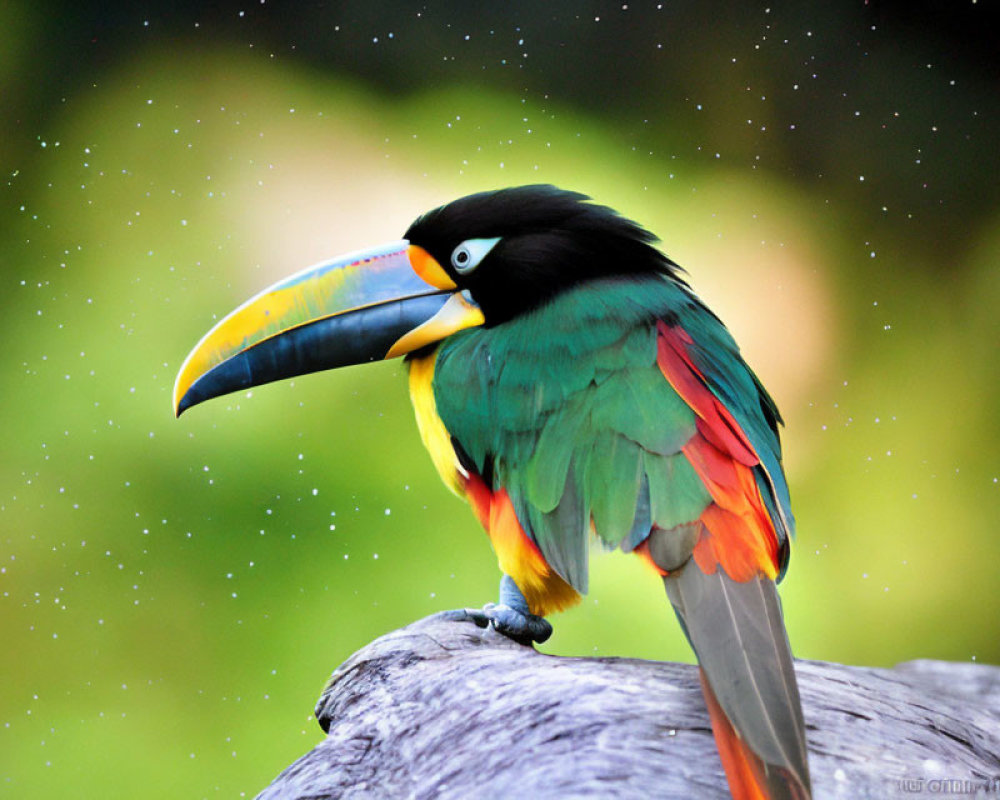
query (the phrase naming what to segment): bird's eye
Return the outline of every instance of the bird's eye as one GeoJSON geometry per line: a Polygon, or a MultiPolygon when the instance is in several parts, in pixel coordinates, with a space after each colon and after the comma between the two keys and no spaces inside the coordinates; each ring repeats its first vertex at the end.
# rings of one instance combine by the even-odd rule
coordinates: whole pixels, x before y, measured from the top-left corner
{"type": "Polygon", "coordinates": [[[459,274],[467,274],[473,271],[487,254],[497,245],[501,238],[471,239],[463,242],[452,252],[451,261],[452,265],[459,274]]]}

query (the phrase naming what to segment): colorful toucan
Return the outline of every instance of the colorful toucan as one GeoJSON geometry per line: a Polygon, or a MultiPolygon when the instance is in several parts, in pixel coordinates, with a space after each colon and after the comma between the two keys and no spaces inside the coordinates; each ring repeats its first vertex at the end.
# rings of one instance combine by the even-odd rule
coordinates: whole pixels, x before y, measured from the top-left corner
{"type": "Polygon", "coordinates": [[[489,535],[503,574],[499,603],[458,613],[526,642],[545,640],[552,630],[544,616],[576,603],[587,590],[589,541],[637,554],[662,576],[670,601],[699,660],[702,685],[720,755],[734,798],[807,798],[811,795],[801,704],[776,586],[785,571],[794,523],[781,458],[778,411],[721,321],[694,295],[675,264],[654,247],[649,231],[579,194],[537,184],[470,195],[420,216],[399,241],[312,267],[263,291],[219,322],[196,346],[180,369],[174,393],[175,413],[218,395],[317,370],[407,355],[411,394],[422,439],[446,485],[468,501],[489,535]]]}

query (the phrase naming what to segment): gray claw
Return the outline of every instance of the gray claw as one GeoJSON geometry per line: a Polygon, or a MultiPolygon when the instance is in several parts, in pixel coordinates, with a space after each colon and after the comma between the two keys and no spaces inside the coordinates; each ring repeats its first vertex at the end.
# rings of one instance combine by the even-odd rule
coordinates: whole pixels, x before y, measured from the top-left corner
{"type": "Polygon", "coordinates": [[[552,634],[552,625],[541,616],[523,612],[506,605],[490,603],[479,609],[468,608],[442,612],[443,618],[455,621],[471,621],[483,628],[491,626],[498,632],[521,644],[530,645],[534,642],[541,643],[547,640],[552,634]]]}

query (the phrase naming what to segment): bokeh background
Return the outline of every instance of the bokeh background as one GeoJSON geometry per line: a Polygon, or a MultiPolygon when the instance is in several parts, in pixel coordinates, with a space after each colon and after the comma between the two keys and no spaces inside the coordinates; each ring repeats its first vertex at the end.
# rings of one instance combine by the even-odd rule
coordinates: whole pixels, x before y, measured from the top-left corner
{"type": "MultiPolygon", "coordinates": [[[[273,280],[328,256],[397,238],[419,212],[470,191],[541,180],[584,191],[649,226],[731,328],[786,415],[786,461],[800,533],[783,591],[790,636],[799,657],[881,666],[919,657],[1000,662],[998,615],[1000,204],[995,4],[987,2],[722,3],[684,2],[372,2],[201,4],[5,0],[0,6],[0,309],[0,411],[3,420],[0,501],[0,797],[250,797],[322,735],[309,712],[330,670],[373,637],[435,611],[492,600],[499,575],[487,541],[465,506],[442,487],[419,443],[399,361],[316,375],[216,400],[174,421],[169,397],[180,361],[215,319],[273,280]]],[[[546,652],[691,659],[657,581],[631,559],[609,554],[593,559],[592,593],[579,608],[560,616],[546,652]]]]}

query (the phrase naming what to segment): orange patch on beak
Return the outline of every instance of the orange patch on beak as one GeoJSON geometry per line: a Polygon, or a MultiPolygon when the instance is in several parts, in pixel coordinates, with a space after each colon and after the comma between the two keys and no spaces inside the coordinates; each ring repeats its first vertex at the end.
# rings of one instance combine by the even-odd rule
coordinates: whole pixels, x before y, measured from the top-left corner
{"type": "Polygon", "coordinates": [[[415,273],[428,284],[442,290],[453,290],[457,288],[456,284],[435,259],[422,247],[410,244],[407,253],[410,263],[415,273]]]}

